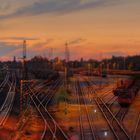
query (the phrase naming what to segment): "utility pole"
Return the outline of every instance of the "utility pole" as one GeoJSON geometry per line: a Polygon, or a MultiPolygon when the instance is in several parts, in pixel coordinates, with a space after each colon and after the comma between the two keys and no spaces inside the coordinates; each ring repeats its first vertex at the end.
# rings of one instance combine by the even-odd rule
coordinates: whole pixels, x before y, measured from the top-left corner
{"type": "Polygon", "coordinates": [[[68,43],[66,41],[65,46],[65,82],[66,90],[68,88],[67,85],[67,79],[69,68],[68,70],[69,66],[70,54],[69,52],[68,43]]]}
{"type": "MultiPolygon", "coordinates": [[[[22,113],[24,101],[23,100],[24,96],[23,87],[24,87],[24,85],[27,90],[28,82],[27,84],[28,80],[28,75],[27,66],[27,62],[26,58],[27,60],[27,55],[25,54],[27,54],[26,50],[27,52],[26,46],[27,48],[26,41],[25,39],[23,42],[23,50],[22,65],[22,80],[20,82],[20,112],[22,113]]],[[[28,98],[25,99],[25,103],[27,106],[28,100],[28,98]]]]}
{"type": "MultiPolygon", "coordinates": [[[[64,82],[65,87],[65,91],[67,94],[68,86],[68,79],[69,65],[70,55],[67,41],[65,44],[65,66],[63,67],[65,67],[64,71],[65,77],[65,84],[64,82]]],[[[67,104],[65,101],[65,111],[67,111],[67,104]]]]}

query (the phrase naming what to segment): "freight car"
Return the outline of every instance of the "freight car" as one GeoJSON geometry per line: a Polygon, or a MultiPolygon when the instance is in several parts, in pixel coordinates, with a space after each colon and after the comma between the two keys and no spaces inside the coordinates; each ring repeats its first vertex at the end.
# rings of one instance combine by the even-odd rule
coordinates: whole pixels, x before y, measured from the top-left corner
{"type": "Polygon", "coordinates": [[[118,91],[115,91],[118,97],[118,102],[122,107],[127,106],[129,106],[132,102],[138,92],[140,88],[139,85],[140,87],[139,82],[139,80],[135,78],[136,79],[132,79],[129,81],[128,79],[127,84],[121,84],[123,85],[116,90],[118,91]]]}
{"type": "Polygon", "coordinates": [[[101,73],[102,72],[96,71],[82,71],[77,74],[79,74],[85,76],[97,76],[105,78],[107,77],[107,73],[105,71],[101,73]]]}
{"type": "Polygon", "coordinates": [[[117,82],[117,85],[115,89],[113,90],[113,94],[116,96],[120,95],[118,94],[120,93],[126,89],[128,90],[130,88],[134,81],[134,79],[129,79],[125,80],[121,80],[117,82]]]}

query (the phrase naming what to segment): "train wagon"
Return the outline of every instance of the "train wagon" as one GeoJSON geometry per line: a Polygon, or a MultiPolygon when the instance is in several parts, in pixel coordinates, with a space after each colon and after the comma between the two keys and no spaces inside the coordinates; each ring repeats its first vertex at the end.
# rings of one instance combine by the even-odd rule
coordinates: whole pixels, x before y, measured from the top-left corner
{"type": "Polygon", "coordinates": [[[132,83],[131,81],[131,85],[128,86],[130,87],[125,87],[120,90],[118,94],[118,102],[122,107],[127,106],[129,106],[133,101],[140,88],[139,87],[139,81],[135,79],[134,79],[132,83]]]}
{"type": "Polygon", "coordinates": [[[137,93],[139,89],[138,87],[136,89],[136,87],[129,90],[122,90],[122,93],[121,91],[118,97],[118,103],[122,106],[127,106],[131,104],[137,93]]]}
{"type": "Polygon", "coordinates": [[[105,78],[107,77],[107,73],[106,72],[102,72],[102,73],[99,71],[82,71],[77,74],[79,74],[85,76],[97,76],[105,78]]]}
{"type": "Polygon", "coordinates": [[[120,94],[118,93],[125,92],[130,88],[134,81],[134,79],[128,79],[126,80],[121,80],[117,82],[117,86],[116,87],[113,91],[113,93],[116,97],[117,96],[120,94]]]}

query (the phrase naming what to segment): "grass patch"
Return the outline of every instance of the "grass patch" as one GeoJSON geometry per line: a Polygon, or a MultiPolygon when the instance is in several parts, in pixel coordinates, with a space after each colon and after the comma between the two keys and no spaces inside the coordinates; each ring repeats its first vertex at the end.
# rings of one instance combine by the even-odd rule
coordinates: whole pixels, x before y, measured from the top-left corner
{"type": "Polygon", "coordinates": [[[61,102],[68,102],[69,100],[69,96],[68,92],[67,92],[65,87],[63,85],[62,88],[61,86],[56,94],[55,99],[55,103],[58,104],[61,102]]]}

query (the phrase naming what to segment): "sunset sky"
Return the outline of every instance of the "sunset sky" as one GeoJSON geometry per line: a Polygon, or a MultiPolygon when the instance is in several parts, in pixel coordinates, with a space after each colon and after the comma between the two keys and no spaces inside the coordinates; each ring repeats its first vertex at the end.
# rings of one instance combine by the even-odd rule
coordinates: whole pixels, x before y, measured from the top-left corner
{"type": "Polygon", "coordinates": [[[28,55],[29,59],[30,58],[35,55],[40,55],[47,56],[50,48],[54,48],[54,56],[60,56],[62,59],[64,55],[65,42],[68,41],[71,55],[71,59],[78,59],[82,57],[86,59],[91,58],[102,59],[100,58],[110,57],[113,55],[120,56],[120,55],[124,56],[128,55],[139,54],[140,52],[140,0],[0,0],[0,60],[5,60],[14,58],[13,56],[21,57],[22,53],[22,40],[27,39],[28,55]]]}

